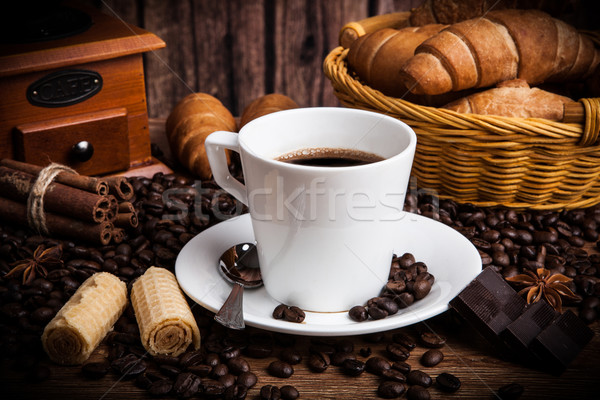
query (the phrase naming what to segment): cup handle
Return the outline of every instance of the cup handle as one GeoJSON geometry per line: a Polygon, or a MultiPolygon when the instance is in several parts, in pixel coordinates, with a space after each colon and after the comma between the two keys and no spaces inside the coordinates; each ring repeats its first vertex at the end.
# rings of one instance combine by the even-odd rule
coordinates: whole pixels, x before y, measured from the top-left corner
{"type": "Polygon", "coordinates": [[[248,199],[245,185],[234,178],[229,171],[225,151],[227,149],[240,153],[239,140],[239,134],[225,131],[217,131],[210,134],[205,141],[205,146],[206,152],[213,176],[216,183],[244,204],[248,206],[248,199]]]}

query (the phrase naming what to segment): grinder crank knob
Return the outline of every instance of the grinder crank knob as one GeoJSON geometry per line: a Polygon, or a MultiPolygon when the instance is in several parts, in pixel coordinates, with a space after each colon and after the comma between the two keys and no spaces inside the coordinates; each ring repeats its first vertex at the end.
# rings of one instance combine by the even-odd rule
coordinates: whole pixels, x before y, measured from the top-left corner
{"type": "Polygon", "coordinates": [[[72,146],[70,154],[71,158],[75,161],[81,162],[85,162],[91,159],[94,153],[94,147],[90,142],[86,141],[81,141],[72,146]]]}

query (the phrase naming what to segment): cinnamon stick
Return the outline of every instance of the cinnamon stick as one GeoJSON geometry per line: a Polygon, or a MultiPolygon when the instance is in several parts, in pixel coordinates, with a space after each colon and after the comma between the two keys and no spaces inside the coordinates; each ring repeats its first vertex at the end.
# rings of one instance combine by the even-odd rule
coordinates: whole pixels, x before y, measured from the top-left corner
{"type": "MultiPolygon", "coordinates": [[[[43,197],[44,206],[44,210],[54,213],[65,215],[85,221],[90,222],[100,222],[106,219],[108,210],[110,210],[111,203],[107,196],[102,196],[58,183],[52,182],[48,187],[43,197]]],[[[4,166],[0,166],[0,191],[5,197],[26,204],[27,200],[32,187],[36,180],[36,176],[4,166]]]]}
{"type": "Polygon", "coordinates": [[[125,238],[125,233],[124,229],[118,228],[114,228],[112,232],[112,238],[114,243],[118,244],[123,242],[125,238]]]}
{"type": "Polygon", "coordinates": [[[132,186],[125,177],[118,176],[114,177],[107,178],[107,182],[109,186],[109,190],[111,194],[115,195],[118,199],[126,201],[132,199],[134,195],[134,190],[132,186]]]}
{"type": "MultiPolygon", "coordinates": [[[[92,223],[86,222],[61,215],[50,213],[46,213],[46,227],[50,236],[57,236],[83,240],[93,244],[106,245],[110,242],[114,227],[110,222],[92,223]]],[[[27,206],[23,203],[2,197],[0,197],[0,219],[16,225],[27,225],[27,206]]]]}
{"type": "Polygon", "coordinates": [[[136,212],[136,211],[132,203],[127,201],[122,201],[124,202],[119,203],[118,210],[119,213],[132,213],[136,212]]]}
{"type": "Polygon", "coordinates": [[[137,214],[135,213],[118,213],[113,224],[117,227],[123,228],[127,228],[131,227],[134,228],[138,226],[138,221],[137,214]]]}
{"type": "Polygon", "coordinates": [[[113,222],[116,217],[118,213],[119,204],[117,199],[115,196],[111,195],[107,195],[106,197],[109,203],[108,209],[106,211],[106,216],[105,220],[113,222]]]}
{"type": "MultiPolygon", "coordinates": [[[[56,176],[55,181],[75,188],[102,195],[108,194],[109,188],[108,184],[105,180],[93,177],[65,172],[62,172],[56,176]]],[[[31,164],[9,159],[0,159],[0,165],[1,165],[37,176],[44,167],[32,164],[31,164]]]]}

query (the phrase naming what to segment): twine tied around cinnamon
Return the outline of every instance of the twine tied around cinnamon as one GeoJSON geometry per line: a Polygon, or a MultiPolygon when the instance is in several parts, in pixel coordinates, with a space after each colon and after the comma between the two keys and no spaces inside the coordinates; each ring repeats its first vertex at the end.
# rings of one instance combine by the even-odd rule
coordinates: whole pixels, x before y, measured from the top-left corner
{"type": "Polygon", "coordinates": [[[27,219],[29,226],[38,232],[45,235],[49,234],[46,224],[46,218],[44,210],[44,196],[49,186],[54,180],[57,175],[63,172],[78,174],[76,171],[64,165],[56,163],[51,163],[40,171],[31,189],[27,199],[27,219]]]}

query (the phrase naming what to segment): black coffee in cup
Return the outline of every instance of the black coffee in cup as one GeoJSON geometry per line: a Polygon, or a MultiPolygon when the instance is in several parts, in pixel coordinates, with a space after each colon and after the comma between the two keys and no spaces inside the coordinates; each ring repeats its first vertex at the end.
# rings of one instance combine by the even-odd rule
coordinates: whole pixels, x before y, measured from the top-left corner
{"type": "Polygon", "coordinates": [[[343,167],[363,165],[384,160],[384,158],[375,154],[355,149],[335,148],[308,148],[286,153],[276,158],[276,160],[293,164],[300,165],[322,167],[343,167]]]}

